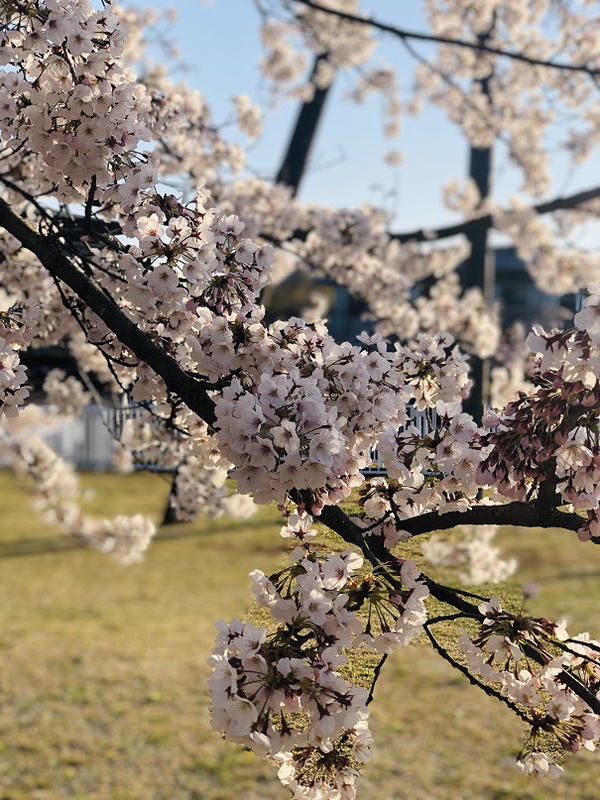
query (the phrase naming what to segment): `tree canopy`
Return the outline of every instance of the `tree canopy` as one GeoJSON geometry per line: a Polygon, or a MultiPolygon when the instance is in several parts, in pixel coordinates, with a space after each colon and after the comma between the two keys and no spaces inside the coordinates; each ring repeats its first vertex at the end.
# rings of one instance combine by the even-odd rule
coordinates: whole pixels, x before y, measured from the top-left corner
{"type": "MultiPolygon", "coordinates": [[[[290,92],[307,105],[343,69],[353,76],[354,96],[378,90],[386,103],[389,133],[396,134],[401,105],[394,71],[371,62],[379,33],[394,37],[419,60],[411,105],[433,101],[463,128],[473,152],[487,152],[498,140],[522,173],[524,194],[510,207],[501,207],[473,181],[451,199],[465,220],[449,229],[394,232],[378,209],[330,209],[301,203],[290,181],[263,182],[242,173],[244,152],[213,124],[199,94],[143,60],[142,16],[105,1],[5,0],[0,11],[1,229],[0,410],[12,432],[28,396],[27,374],[19,359],[28,348],[67,343],[85,375],[148,414],[144,435],[164,437],[204,470],[229,471],[239,492],[261,503],[278,503],[286,520],[281,535],[292,540],[288,566],[273,575],[252,572],[253,595],[271,623],[220,622],[211,662],[212,717],[215,730],[278,763],[280,779],[297,798],[353,798],[356,775],[370,756],[369,708],[378,676],[389,654],[420,636],[474,684],[512,709],[532,730],[518,761],[528,774],[558,776],[558,752],[594,748],[600,736],[600,643],[566,631],[565,624],[532,617],[502,599],[434,581],[414,559],[414,537],[465,526],[561,527],[582,547],[600,540],[600,276],[596,256],[566,244],[581,222],[594,216],[600,188],[549,199],[548,130],[558,117],[566,124],[564,144],[574,160],[585,158],[597,144],[598,27],[594,2],[516,0],[475,4],[426,0],[427,32],[364,14],[358,0],[266,0],[257,4],[264,18],[265,73],[278,93],[290,92]],[[530,374],[508,402],[476,419],[464,409],[473,385],[468,352],[483,358],[497,353],[499,336],[482,287],[467,282],[461,266],[476,250],[474,234],[493,228],[511,237],[535,280],[559,294],[589,289],[570,329],[532,332],[530,374]],[[336,343],[322,320],[288,319],[265,323],[264,292],[274,273],[300,263],[345,285],[368,302],[378,328],[353,342],[336,343]],[[370,685],[354,685],[344,667],[365,650],[373,654],[370,685]],[[365,478],[376,448],[385,466],[386,477],[365,478]],[[419,41],[437,46],[426,61],[415,46],[419,41]],[[335,536],[337,547],[316,531],[315,519],[335,536]],[[430,419],[422,431],[412,424],[415,411],[430,419]],[[449,237],[463,237],[446,248],[432,245],[449,237]]],[[[90,528],[65,513],[63,521],[78,534],[126,559],[146,547],[152,533],[142,519],[90,528]]],[[[511,566],[494,558],[485,536],[472,558],[480,582],[505,578],[511,566]]],[[[241,96],[232,103],[238,125],[250,138],[258,133],[258,112],[241,96]]],[[[51,460],[21,449],[29,468],[52,469],[51,460]]],[[[423,551],[433,562],[449,556],[433,537],[423,551]]],[[[186,492],[198,491],[187,473],[186,492]]]]}

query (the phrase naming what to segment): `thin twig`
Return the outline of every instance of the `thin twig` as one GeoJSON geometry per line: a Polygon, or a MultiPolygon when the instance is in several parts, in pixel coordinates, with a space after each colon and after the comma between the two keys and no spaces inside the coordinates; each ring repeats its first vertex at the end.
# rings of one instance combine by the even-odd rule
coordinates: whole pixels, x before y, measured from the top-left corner
{"type": "Polygon", "coordinates": [[[374,694],[375,686],[380,675],[381,670],[384,664],[388,657],[387,653],[382,656],[382,657],[375,668],[373,672],[373,678],[370,689],[368,697],[366,701],[366,705],[370,704],[374,698],[374,694]]]}
{"type": "Polygon", "coordinates": [[[425,632],[429,639],[435,651],[455,669],[461,673],[468,679],[471,684],[476,686],[482,690],[485,694],[498,700],[506,705],[521,719],[529,725],[533,724],[532,719],[513,702],[508,698],[492,687],[484,683],[477,678],[463,665],[451,656],[447,650],[441,645],[426,625],[425,632]]]}

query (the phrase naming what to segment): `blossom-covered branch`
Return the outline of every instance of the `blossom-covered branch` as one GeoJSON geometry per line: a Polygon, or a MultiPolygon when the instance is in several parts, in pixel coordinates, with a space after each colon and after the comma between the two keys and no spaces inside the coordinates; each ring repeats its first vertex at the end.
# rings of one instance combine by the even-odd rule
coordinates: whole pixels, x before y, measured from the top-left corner
{"type": "Polygon", "coordinates": [[[574,63],[538,58],[519,51],[506,50],[477,40],[469,41],[464,39],[434,34],[427,34],[406,29],[379,21],[371,15],[362,16],[348,12],[336,7],[323,5],[312,0],[294,0],[292,1],[324,14],[332,15],[340,19],[361,25],[365,25],[377,30],[403,39],[449,45],[453,47],[469,49],[487,53],[534,66],[538,66],[558,70],[564,72],[575,72],[584,73],[595,79],[600,74],[600,68],[586,63],[574,63]]]}
{"type": "Polygon", "coordinates": [[[200,386],[197,380],[182,370],[175,360],[170,357],[132,322],[120,308],[94,280],[63,254],[60,243],[38,233],[29,223],[18,216],[4,200],[0,197],[0,224],[38,258],[51,275],[64,282],[105,324],[136,357],[150,366],[168,385],[177,387],[177,393],[193,411],[197,413],[210,425],[214,420],[213,405],[204,388],[200,386]]]}
{"type": "MultiPolygon", "coordinates": [[[[484,225],[493,229],[495,217],[502,217],[511,213],[510,209],[503,208],[453,225],[430,229],[420,229],[404,232],[391,232],[390,238],[402,243],[415,242],[431,242],[466,234],[476,226],[484,225]]],[[[588,203],[600,197],[600,186],[562,197],[557,197],[543,203],[534,204],[529,208],[521,208],[517,211],[523,215],[543,215],[557,211],[583,208],[588,203]]]]}

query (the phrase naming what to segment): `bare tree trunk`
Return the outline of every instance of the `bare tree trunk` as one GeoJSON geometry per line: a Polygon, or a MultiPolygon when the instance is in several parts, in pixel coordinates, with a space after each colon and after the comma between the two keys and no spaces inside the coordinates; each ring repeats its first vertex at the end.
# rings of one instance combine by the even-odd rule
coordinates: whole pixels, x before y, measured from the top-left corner
{"type": "Polygon", "coordinates": [[[176,510],[177,482],[178,473],[176,470],[173,475],[173,476],[168,498],[161,523],[161,526],[180,523],[183,521],[178,518],[176,510]]]}

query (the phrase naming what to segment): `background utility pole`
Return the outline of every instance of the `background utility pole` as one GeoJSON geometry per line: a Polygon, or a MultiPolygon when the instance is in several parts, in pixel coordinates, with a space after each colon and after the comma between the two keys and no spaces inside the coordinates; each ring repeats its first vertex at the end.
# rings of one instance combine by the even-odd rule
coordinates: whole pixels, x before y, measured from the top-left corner
{"type": "MultiPolygon", "coordinates": [[[[463,291],[473,288],[480,288],[487,303],[493,302],[495,285],[495,266],[493,254],[488,247],[489,225],[482,219],[480,224],[475,223],[467,235],[470,246],[470,254],[466,261],[461,264],[458,271],[463,291]]],[[[472,415],[476,422],[480,423],[484,409],[489,403],[490,369],[490,361],[473,355],[470,359],[471,367],[471,376],[474,383],[471,395],[464,404],[464,410],[472,415]]],[[[491,187],[492,148],[479,148],[471,147],[469,159],[469,176],[475,182],[482,201],[489,196],[491,187]]],[[[477,81],[482,93],[489,99],[491,74],[477,81]]],[[[479,43],[485,44],[492,29],[479,37],[479,43]]]]}
{"type": "MultiPolygon", "coordinates": [[[[312,99],[303,103],[300,108],[288,145],[279,170],[274,182],[283,184],[291,188],[293,197],[297,194],[302,179],[305,173],[308,160],[331,85],[324,88],[315,87],[312,99]]],[[[328,60],[328,53],[316,55],[311,75],[311,83],[315,77],[321,64],[328,60]]]]}

